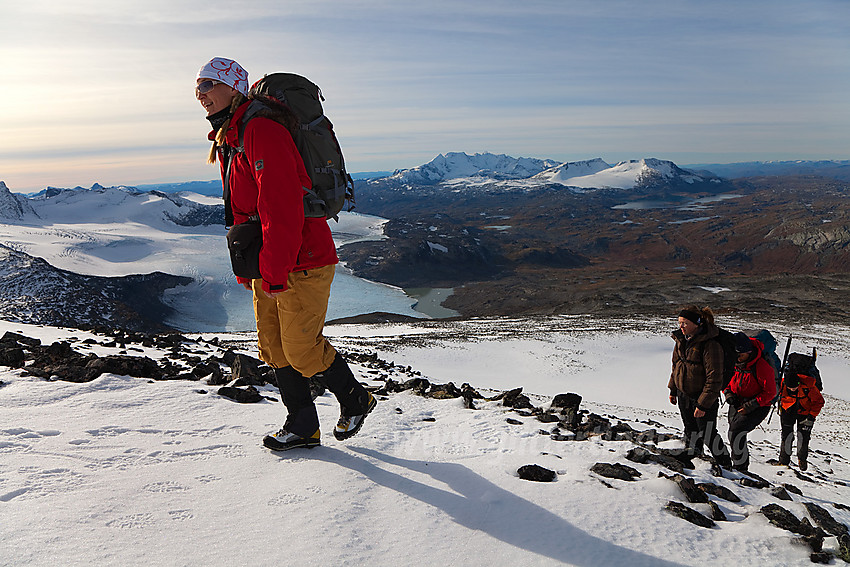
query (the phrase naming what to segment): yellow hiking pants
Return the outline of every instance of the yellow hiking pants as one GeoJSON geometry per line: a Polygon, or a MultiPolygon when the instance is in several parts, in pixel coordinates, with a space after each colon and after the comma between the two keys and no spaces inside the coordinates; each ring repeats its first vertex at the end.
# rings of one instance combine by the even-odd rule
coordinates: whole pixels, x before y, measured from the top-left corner
{"type": "Polygon", "coordinates": [[[262,290],[262,280],[256,279],[252,281],[254,309],[258,334],[259,358],[273,368],[281,368],[290,365],[305,377],[310,377],[327,369],[335,359],[336,351],[322,334],[335,266],[329,265],[309,270],[290,272],[287,282],[287,290],[269,299],[262,290]]]}

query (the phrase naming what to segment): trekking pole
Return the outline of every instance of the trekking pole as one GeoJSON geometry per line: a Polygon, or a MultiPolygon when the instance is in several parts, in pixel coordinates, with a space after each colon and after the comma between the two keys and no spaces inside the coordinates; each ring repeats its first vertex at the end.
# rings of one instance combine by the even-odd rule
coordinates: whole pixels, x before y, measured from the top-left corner
{"type": "Polygon", "coordinates": [[[789,335],[780,369],[780,373],[781,379],[777,396],[772,405],[770,414],[767,423],[769,425],[772,416],[778,405],[781,405],[781,392],[784,385],[784,375],[790,350],[792,339],[792,335],[789,335]]]}

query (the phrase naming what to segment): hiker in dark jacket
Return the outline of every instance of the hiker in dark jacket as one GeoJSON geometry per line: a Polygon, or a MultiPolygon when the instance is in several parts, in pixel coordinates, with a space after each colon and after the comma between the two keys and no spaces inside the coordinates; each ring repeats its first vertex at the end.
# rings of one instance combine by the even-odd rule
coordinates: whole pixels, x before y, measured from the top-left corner
{"type": "Polygon", "coordinates": [[[747,471],[749,466],[749,452],[747,446],[747,434],[754,429],[766,418],[776,394],[776,379],[774,369],[762,355],[764,348],[761,342],[740,332],[735,337],[738,360],[735,373],[723,394],[729,404],[728,417],[729,426],[728,439],[731,449],[733,468],[740,471],[747,471]]]}
{"type": "Polygon", "coordinates": [[[703,444],[707,446],[719,465],[729,468],[730,457],[716,427],[720,391],[722,384],[724,359],[723,350],[717,339],[719,333],[710,307],[700,308],[692,305],[681,310],[678,317],[679,329],[671,333],[675,343],[672,355],[672,372],[668,383],[670,403],[679,407],[684,427],[686,447],[694,456],[700,456],[704,453],[703,444]]]}
{"type": "Polygon", "coordinates": [[[819,382],[810,370],[813,364],[808,356],[794,353],[789,357],[788,366],[783,377],[780,401],[781,412],[780,416],[782,436],[779,463],[783,465],[789,465],[793,446],[795,424],[797,429],[797,449],[798,465],[801,471],[807,470],[807,461],[811,432],[816,419],[825,403],[824,399],[818,386],[819,382]]]}
{"type": "Polygon", "coordinates": [[[358,432],[366,416],[375,406],[375,399],[355,378],[345,360],[322,334],[337,257],[331,232],[324,218],[304,218],[303,195],[313,185],[290,133],[299,125],[294,113],[284,105],[274,113],[260,114],[245,123],[243,119],[250,103],[247,72],[235,61],[217,56],[202,67],[197,75],[195,94],[212,126],[210,164],[219,161],[223,183],[227,223],[238,225],[255,220],[261,225],[262,245],[259,255],[259,279],[236,278],[247,289],[252,290],[260,358],[272,367],[288,415],[281,430],[264,438],[263,443],[272,450],[285,450],[297,447],[312,447],[320,443],[319,420],[310,387],[310,379],[315,378],[335,395],[341,406],[341,415],[333,434],[338,439],[346,439],[358,432]]]}

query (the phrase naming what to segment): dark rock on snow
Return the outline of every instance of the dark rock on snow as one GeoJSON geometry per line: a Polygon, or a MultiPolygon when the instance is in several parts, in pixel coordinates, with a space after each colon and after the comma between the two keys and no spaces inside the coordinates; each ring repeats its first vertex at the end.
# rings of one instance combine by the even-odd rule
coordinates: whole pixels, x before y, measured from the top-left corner
{"type": "Polygon", "coordinates": [[[254,403],[262,401],[264,398],[253,386],[249,386],[246,388],[242,388],[229,386],[225,386],[220,388],[217,393],[221,396],[226,397],[240,403],[254,403]]]}
{"type": "Polygon", "coordinates": [[[551,403],[551,408],[556,409],[573,409],[578,411],[583,397],[578,394],[574,393],[566,393],[564,394],[559,394],[554,397],[551,403]]]}
{"type": "Polygon", "coordinates": [[[678,517],[704,528],[712,528],[716,526],[715,522],[697,511],[681,503],[673,501],[669,501],[665,507],[668,512],[678,517]]]}
{"type": "Polygon", "coordinates": [[[785,488],[781,486],[775,486],[770,489],[770,494],[776,498],[780,500],[791,501],[792,499],[785,488]]]}
{"type": "Polygon", "coordinates": [[[826,532],[834,536],[838,536],[847,535],[849,531],[846,525],[835,520],[831,514],[825,509],[815,503],[807,502],[802,503],[816,524],[826,532]]]}
{"type": "Polygon", "coordinates": [[[645,447],[641,446],[633,447],[626,455],[626,458],[631,461],[643,464],[651,462],[658,464],[675,472],[680,473],[684,472],[685,467],[681,461],[675,458],[662,454],[657,454],[645,447]]]}
{"type": "Polygon", "coordinates": [[[711,516],[714,521],[728,521],[727,517],[717,504],[713,501],[709,500],[708,504],[711,510],[711,516]]]}
{"type": "Polygon", "coordinates": [[[240,353],[234,354],[230,363],[232,377],[238,381],[238,386],[263,386],[266,382],[263,376],[263,371],[260,369],[263,364],[259,359],[240,353]]]}
{"type": "Polygon", "coordinates": [[[838,537],[839,544],[839,548],[838,557],[844,561],[850,564],[850,534],[845,534],[838,537]]]}
{"type": "Polygon", "coordinates": [[[531,403],[527,395],[522,394],[522,387],[508,391],[496,398],[501,397],[504,405],[510,407],[517,409],[533,409],[534,407],[531,403]]]}
{"type": "Polygon", "coordinates": [[[788,510],[777,504],[768,504],[760,509],[761,513],[766,516],[770,523],[782,529],[805,536],[816,536],[823,533],[822,530],[815,529],[809,522],[807,518],[799,519],[792,513],[788,510]]]}
{"type": "Polygon", "coordinates": [[[162,378],[162,372],[157,362],[147,357],[141,357],[121,355],[114,355],[94,359],[87,363],[86,368],[93,379],[104,373],[109,373],[136,377],[158,379],[162,378]]]}
{"type": "Polygon", "coordinates": [[[591,471],[603,477],[618,479],[626,481],[633,481],[637,477],[642,476],[640,472],[633,468],[619,463],[596,463],[591,467],[591,471]]]}
{"type": "Polygon", "coordinates": [[[694,503],[706,503],[709,501],[707,493],[697,487],[695,481],[691,478],[678,474],[668,476],[661,472],[659,472],[659,476],[674,481],[678,486],[689,502],[694,503]]]}
{"type": "Polygon", "coordinates": [[[531,464],[529,465],[525,465],[519,468],[517,472],[521,479],[540,482],[551,482],[556,480],[556,473],[553,471],[535,464],[531,464]]]}
{"type": "Polygon", "coordinates": [[[699,483],[695,486],[708,494],[718,497],[731,502],[740,502],[740,498],[727,488],[713,483],[699,483]]]}

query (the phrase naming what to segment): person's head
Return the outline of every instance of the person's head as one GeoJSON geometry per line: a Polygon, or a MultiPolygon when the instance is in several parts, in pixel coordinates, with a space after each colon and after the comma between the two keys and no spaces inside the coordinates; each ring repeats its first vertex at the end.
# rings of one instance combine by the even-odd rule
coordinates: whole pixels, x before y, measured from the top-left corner
{"type": "Polygon", "coordinates": [[[784,382],[786,389],[794,391],[798,388],[799,384],[799,376],[797,372],[790,368],[786,368],[784,376],[784,382]]]}
{"type": "Polygon", "coordinates": [[[713,313],[709,307],[700,308],[694,305],[688,305],[679,312],[678,319],[678,326],[684,335],[689,337],[694,335],[702,325],[709,323],[713,323],[713,313]]]}
{"type": "Polygon", "coordinates": [[[751,340],[744,332],[739,332],[735,334],[735,348],[737,355],[737,361],[740,363],[747,362],[753,356],[755,349],[751,340]]]}
{"type": "Polygon", "coordinates": [[[207,116],[211,116],[230,107],[237,95],[248,96],[248,73],[237,62],[230,59],[215,57],[205,64],[199,71],[196,79],[195,96],[207,112],[207,116]]]}

